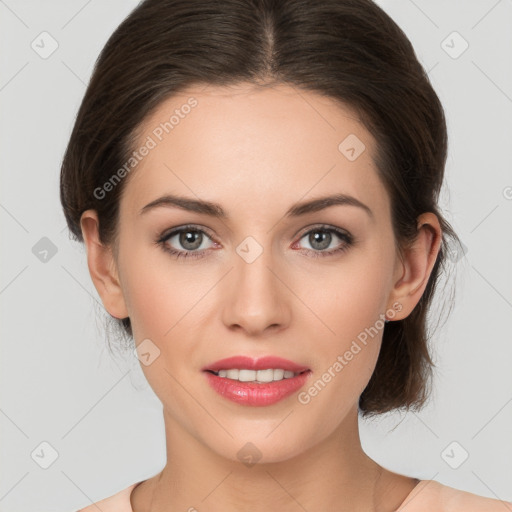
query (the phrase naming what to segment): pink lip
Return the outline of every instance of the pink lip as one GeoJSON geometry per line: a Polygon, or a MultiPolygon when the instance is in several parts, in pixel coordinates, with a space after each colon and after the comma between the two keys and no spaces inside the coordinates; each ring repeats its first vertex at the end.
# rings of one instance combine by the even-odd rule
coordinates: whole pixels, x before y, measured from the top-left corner
{"type": "Polygon", "coordinates": [[[300,389],[312,373],[308,370],[294,377],[273,382],[265,383],[239,382],[241,381],[220,377],[207,371],[205,372],[209,385],[218,393],[222,396],[241,405],[256,406],[266,406],[271,405],[287,397],[300,389]]]}
{"type": "Polygon", "coordinates": [[[245,356],[235,356],[217,361],[202,368],[202,371],[211,370],[217,372],[222,369],[231,369],[229,368],[256,370],[261,370],[273,368],[277,368],[295,372],[296,373],[308,370],[308,367],[297,364],[289,360],[274,356],[267,356],[256,359],[245,356]]]}
{"type": "Polygon", "coordinates": [[[267,356],[255,359],[245,356],[236,356],[217,361],[202,368],[211,387],[223,397],[242,405],[257,406],[266,406],[271,405],[287,397],[300,389],[312,373],[306,366],[299,365],[289,360],[273,356],[267,356]],[[268,383],[241,382],[237,380],[220,377],[211,372],[231,368],[255,370],[274,369],[278,368],[296,373],[303,372],[293,377],[268,383]]]}

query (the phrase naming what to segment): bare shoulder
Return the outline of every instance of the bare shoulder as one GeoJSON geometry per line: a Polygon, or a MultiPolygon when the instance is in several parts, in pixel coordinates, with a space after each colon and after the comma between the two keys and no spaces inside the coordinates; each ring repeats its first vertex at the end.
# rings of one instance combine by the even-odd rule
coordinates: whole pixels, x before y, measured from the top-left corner
{"type": "Polygon", "coordinates": [[[133,512],[130,500],[132,490],[141,482],[137,482],[110,496],[76,511],[77,512],[98,512],[99,509],[102,512],[133,512]]]}
{"type": "Polygon", "coordinates": [[[512,512],[512,502],[482,496],[469,492],[448,486],[434,480],[421,480],[401,505],[397,512],[503,512],[508,511],[512,512]]]}
{"type": "Polygon", "coordinates": [[[441,484],[433,481],[432,490],[438,493],[439,506],[441,510],[448,512],[503,512],[507,510],[512,511],[512,502],[493,498],[486,497],[462,490],[441,484]]]}
{"type": "Polygon", "coordinates": [[[512,502],[493,498],[485,497],[472,493],[447,487],[444,491],[447,512],[464,512],[468,511],[475,512],[503,512],[507,510],[512,511],[512,502]]]}

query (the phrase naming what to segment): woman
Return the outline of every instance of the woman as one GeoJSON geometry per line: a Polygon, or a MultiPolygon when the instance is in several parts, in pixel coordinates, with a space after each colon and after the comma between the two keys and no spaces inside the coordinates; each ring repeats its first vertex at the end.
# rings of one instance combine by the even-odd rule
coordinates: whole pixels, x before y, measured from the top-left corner
{"type": "Polygon", "coordinates": [[[369,0],[307,2],[303,0],[145,0],[125,19],[102,50],[80,109],[63,162],[60,195],[70,232],[86,246],[89,272],[105,307],[128,340],[133,338],[145,377],[163,404],[168,462],[160,473],[82,510],[141,512],[166,510],[395,511],[498,511],[510,504],[387,470],[363,453],[358,430],[358,414],[370,416],[398,409],[419,409],[426,403],[433,364],[428,352],[426,316],[451,243],[459,240],[437,205],[446,159],[447,137],[443,109],[406,36],[380,8],[369,0]]]}

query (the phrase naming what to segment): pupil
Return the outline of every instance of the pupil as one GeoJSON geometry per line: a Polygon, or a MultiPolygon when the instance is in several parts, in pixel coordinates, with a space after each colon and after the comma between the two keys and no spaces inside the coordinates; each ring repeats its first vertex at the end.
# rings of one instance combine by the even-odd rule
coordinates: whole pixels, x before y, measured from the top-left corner
{"type": "Polygon", "coordinates": [[[330,244],[331,234],[325,231],[316,231],[314,234],[310,235],[310,244],[315,248],[319,249],[323,249],[327,248],[330,244]],[[318,242],[320,245],[315,247],[318,242]]]}
{"type": "Polygon", "coordinates": [[[197,249],[201,244],[200,233],[196,231],[189,231],[181,233],[180,242],[184,248],[192,249],[197,249]],[[199,243],[197,243],[198,241],[199,239],[199,243]]]}

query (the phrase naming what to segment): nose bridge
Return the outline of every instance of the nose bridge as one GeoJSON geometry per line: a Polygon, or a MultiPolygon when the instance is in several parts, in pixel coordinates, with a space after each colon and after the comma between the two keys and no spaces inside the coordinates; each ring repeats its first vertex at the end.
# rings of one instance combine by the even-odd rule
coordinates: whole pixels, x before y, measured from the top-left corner
{"type": "Polygon", "coordinates": [[[276,277],[276,263],[272,253],[270,242],[264,245],[260,243],[253,237],[249,236],[238,245],[234,257],[234,267],[231,273],[232,279],[231,292],[224,306],[224,320],[227,325],[236,324],[250,332],[263,331],[267,326],[280,325],[287,320],[284,314],[288,309],[285,307],[282,284],[276,277]]]}

